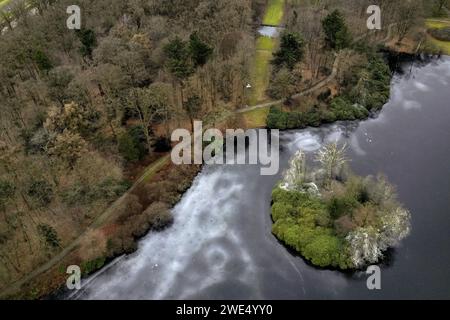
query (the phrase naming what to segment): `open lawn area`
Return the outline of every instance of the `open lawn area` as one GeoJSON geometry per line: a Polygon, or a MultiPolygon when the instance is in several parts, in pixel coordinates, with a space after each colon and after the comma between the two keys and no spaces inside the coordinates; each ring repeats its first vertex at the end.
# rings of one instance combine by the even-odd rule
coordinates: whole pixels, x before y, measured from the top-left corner
{"type": "MultiPolygon", "coordinates": [[[[251,71],[250,73],[251,83],[252,87],[248,102],[249,105],[255,105],[266,100],[267,100],[265,93],[270,81],[270,76],[271,72],[270,65],[277,43],[277,39],[266,36],[259,36],[256,41],[256,49],[251,71]]],[[[282,22],[283,18],[285,4],[285,0],[269,0],[263,22],[263,24],[272,25],[278,25],[282,22]]]]}
{"type": "Polygon", "coordinates": [[[269,37],[261,36],[257,39],[256,50],[253,63],[251,74],[251,79],[252,91],[250,97],[249,104],[254,105],[262,101],[266,100],[265,92],[270,80],[270,62],[272,59],[272,53],[275,46],[275,39],[269,37]]]}
{"type": "Polygon", "coordinates": [[[242,114],[243,117],[245,121],[248,128],[261,128],[266,127],[268,112],[269,114],[270,107],[266,107],[264,108],[260,108],[249,111],[242,114]]]}

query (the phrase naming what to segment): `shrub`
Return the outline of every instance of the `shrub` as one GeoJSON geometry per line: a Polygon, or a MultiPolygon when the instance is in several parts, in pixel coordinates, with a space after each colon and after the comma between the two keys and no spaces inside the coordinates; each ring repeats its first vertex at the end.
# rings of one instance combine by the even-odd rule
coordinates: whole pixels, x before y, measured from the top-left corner
{"type": "Polygon", "coordinates": [[[118,148],[123,158],[127,161],[134,161],[141,160],[144,156],[148,154],[148,150],[147,141],[143,130],[141,126],[132,126],[130,129],[120,135],[118,139],[118,148]]]}
{"type": "Polygon", "coordinates": [[[52,248],[56,248],[60,247],[60,241],[57,234],[56,230],[51,226],[46,224],[39,224],[37,227],[38,232],[42,239],[44,240],[45,244],[52,248]]]}
{"type": "Polygon", "coordinates": [[[325,230],[324,234],[317,235],[314,239],[305,246],[303,252],[305,257],[311,261],[315,265],[322,267],[332,266],[335,267],[339,266],[340,262],[339,254],[341,250],[341,241],[337,237],[330,235],[326,234],[327,232],[325,230]]]}
{"type": "Polygon", "coordinates": [[[271,209],[273,222],[274,221],[276,221],[280,219],[284,219],[290,216],[294,216],[298,214],[297,210],[290,204],[289,203],[277,202],[276,204],[275,202],[271,209]]]}
{"type": "Polygon", "coordinates": [[[331,216],[333,219],[337,219],[344,215],[351,215],[354,209],[358,207],[358,203],[357,200],[350,195],[345,195],[347,196],[339,196],[341,197],[336,196],[332,197],[327,204],[328,211],[329,211],[331,216]]]}
{"type": "Polygon", "coordinates": [[[151,229],[156,230],[160,230],[165,228],[173,223],[173,217],[171,213],[167,204],[162,202],[154,202],[143,212],[146,217],[151,229]]]}
{"type": "Polygon", "coordinates": [[[94,185],[90,185],[80,182],[75,183],[61,192],[61,197],[64,203],[69,205],[88,204],[101,199],[109,201],[114,200],[128,190],[131,185],[129,181],[119,180],[109,177],[108,177],[94,185]]]}
{"type": "Polygon", "coordinates": [[[270,107],[269,113],[267,117],[267,127],[271,129],[279,129],[284,130],[282,129],[287,129],[287,122],[288,118],[286,113],[282,112],[279,108],[274,107],[270,107]]]}
{"type": "Polygon", "coordinates": [[[328,99],[331,95],[331,91],[328,87],[327,89],[321,92],[318,96],[318,100],[320,101],[324,101],[328,100],[328,99]]]}
{"type": "Polygon", "coordinates": [[[118,209],[119,215],[118,222],[121,223],[125,223],[125,222],[129,217],[141,214],[143,210],[143,208],[137,196],[130,194],[132,195],[127,195],[125,199],[121,202],[118,209]]]}
{"type": "Polygon", "coordinates": [[[351,36],[346,25],[345,20],[342,14],[337,10],[333,11],[333,12],[326,16],[322,23],[325,35],[325,39],[327,44],[329,48],[339,50],[343,49],[349,46],[351,42],[351,36]]]}
{"type": "Polygon", "coordinates": [[[86,276],[90,274],[104,266],[106,259],[105,257],[100,257],[95,259],[83,262],[80,267],[81,271],[84,276],[86,276]]]}
{"type": "Polygon", "coordinates": [[[341,121],[348,120],[352,121],[353,120],[358,120],[367,118],[369,112],[365,108],[351,104],[346,98],[339,97],[332,100],[330,104],[330,108],[334,115],[336,119],[341,121]]]}
{"type": "MultiPolygon", "coordinates": [[[[383,252],[390,247],[395,246],[410,232],[410,213],[399,204],[393,194],[393,187],[380,175],[376,180],[370,176],[364,178],[347,174],[339,178],[333,178],[329,183],[322,185],[320,189],[312,191],[292,188],[284,189],[277,187],[272,191],[272,216],[274,223],[272,229],[273,234],[280,240],[297,251],[306,259],[315,265],[322,267],[333,267],[343,269],[360,267],[367,263],[376,263],[383,256],[383,252]]],[[[318,185],[317,174],[324,169],[306,168],[313,178],[307,178],[304,183],[312,182],[318,185]]],[[[288,171],[283,180],[283,186],[289,185],[290,176],[288,171]]],[[[301,153],[297,153],[291,161],[291,171],[296,167],[295,160],[301,153]]]]}
{"type": "Polygon", "coordinates": [[[13,197],[15,193],[16,189],[16,187],[10,182],[6,180],[0,180],[0,199],[1,203],[5,202],[13,197]]]}
{"type": "Polygon", "coordinates": [[[273,63],[278,67],[282,67],[284,66],[291,70],[292,70],[296,63],[300,62],[303,57],[304,51],[304,41],[300,34],[296,33],[288,32],[284,32],[281,37],[280,49],[274,53],[274,58],[273,63]]]}
{"type": "Polygon", "coordinates": [[[118,149],[123,158],[127,161],[134,161],[139,160],[140,156],[139,150],[136,146],[132,138],[127,131],[118,137],[118,149]]]}
{"type": "Polygon", "coordinates": [[[36,203],[42,206],[46,206],[47,205],[52,201],[53,197],[53,188],[51,184],[45,180],[34,180],[36,181],[32,181],[28,188],[27,193],[36,203]]]}

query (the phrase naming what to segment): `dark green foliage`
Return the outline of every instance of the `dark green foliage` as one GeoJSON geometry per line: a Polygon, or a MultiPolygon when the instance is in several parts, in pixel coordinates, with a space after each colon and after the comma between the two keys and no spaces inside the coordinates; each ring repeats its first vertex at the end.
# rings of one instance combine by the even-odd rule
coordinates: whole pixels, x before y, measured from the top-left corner
{"type": "Polygon", "coordinates": [[[331,226],[332,218],[327,209],[327,204],[319,198],[307,194],[303,194],[296,192],[286,191],[276,188],[273,192],[272,196],[273,200],[272,215],[274,222],[272,232],[281,240],[302,254],[306,259],[311,261],[315,265],[322,267],[338,267],[342,269],[346,269],[351,265],[346,250],[346,245],[341,237],[336,236],[331,226]]]}
{"type": "Polygon", "coordinates": [[[273,64],[280,68],[284,66],[292,70],[296,63],[300,62],[303,57],[304,53],[304,41],[300,34],[296,33],[288,32],[284,32],[281,37],[280,49],[274,54],[273,64]]]}
{"type": "Polygon", "coordinates": [[[345,98],[339,97],[332,100],[330,104],[330,109],[334,115],[336,120],[359,120],[367,118],[369,114],[368,110],[360,106],[354,105],[345,98]]]}
{"type": "Polygon", "coordinates": [[[354,197],[350,196],[346,197],[333,197],[329,200],[327,204],[327,208],[330,214],[330,215],[333,219],[337,219],[344,215],[348,215],[352,213],[353,209],[355,209],[358,205],[358,201],[354,197]]]}
{"type": "Polygon", "coordinates": [[[139,150],[130,134],[127,132],[122,133],[118,138],[118,149],[123,158],[127,161],[134,161],[139,160],[140,156],[139,150]]]}
{"type": "Polygon", "coordinates": [[[91,57],[92,55],[93,50],[96,45],[97,41],[96,40],[96,36],[94,31],[89,29],[80,29],[82,30],[77,30],[77,32],[76,33],[82,45],[81,50],[80,48],[81,54],[85,57],[91,57]]]}
{"type": "Polygon", "coordinates": [[[38,67],[40,71],[45,71],[47,72],[53,68],[53,66],[49,58],[46,53],[40,50],[36,50],[33,55],[33,59],[38,67]]]}
{"type": "Polygon", "coordinates": [[[118,141],[118,148],[123,158],[127,161],[134,161],[141,160],[148,152],[148,148],[145,135],[143,130],[141,126],[133,126],[125,132],[119,136],[118,141]]]}
{"type": "MultiPolygon", "coordinates": [[[[386,228],[385,217],[391,217],[396,212],[403,210],[392,194],[392,187],[381,176],[376,179],[370,176],[365,178],[351,175],[338,181],[334,179],[328,186],[321,186],[320,195],[315,195],[294,190],[286,190],[276,187],[272,193],[272,218],[274,222],[272,229],[273,234],[280,240],[300,253],[304,258],[321,267],[331,267],[345,269],[359,267],[359,262],[355,262],[355,255],[359,256],[361,248],[355,250],[355,233],[364,233],[366,229],[377,230],[383,234],[381,229],[386,228]],[[380,229],[381,224],[385,226],[380,229]]],[[[406,230],[408,226],[404,226],[400,220],[393,219],[388,227],[392,230],[375,240],[370,240],[375,247],[379,245],[385,250],[386,246],[378,241],[387,241],[398,226],[406,230]]],[[[366,246],[363,241],[362,246],[366,246]]]]}
{"type": "Polygon", "coordinates": [[[267,124],[268,128],[275,129],[286,129],[288,128],[287,124],[288,118],[288,113],[284,112],[283,111],[276,107],[271,107],[269,113],[267,117],[267,124]]]}
{"type": "Polygon", "coordinates": [[[325,91],[321,92],[318,96],[318,100],[321,101],[326,101],[331,95],[331,91],[328,87],[325,91]]]}
{"type": "Polygon", "coordinates": [[[177,37],[168,43],[164,48],[164,52],[167,58],[166,65],[168,69],[177,79],[182,80],[188,77],[192,74],[194,70],[190,57],[190,52],[189,48],[185,42],[180,39],[177,37]]]}
{"type": "Polygon", "coordinates": [[[267,124],[268,128],[275,129],[275,128],[283,130],[292,129],[301,129],[309,126],[313,127],[317,127],[324,123],[328,123],[340,120],[354,120],[367,118],[369,112],[363,107],[351,105],[348,101],[341,98],[332,99],[329,110],[320,110],[314,109],[307,112],[300,112],[296,111],[290,112],[283,111],[276,107],[272,107],[269,112],[267,119],[267,124]]]}
{"type": "Polygon", "coordinates": [[[50,183],[45,180],[35,180],[30,183],[30,184],[28,188],[27,193],[36,203],[42,206],[46,206],[47,205],[52,201],[53,197],[53,187],[50,183]]]}
{"type": "Polygon", "coordinates": [[[188,98],[185,104],[185,108],[190,118],[194,118],[194,117],[198,116],[199,113],[201,109],[201,104],[202,104],[200,96],[194,95],[188,98]]]}
{"type": "Polygon", "coordinates": [[[351,44],[351,36],[346,25],[345,20],[342,14],[337,10],[335,10],[326,17],[322,22],[323,29],[325,34],[325,39],[327,44],[329,48],[337,50],[343,49],[347,47],[351,44]]]}
{"type": "Polygon", "coordinates": [[[331,220],[326,208],[326,204],[319,198],[303,193],[291,191],[285,191],[279,188],[275,188],[272,194],[273,203],[272,208],[272,218],[274,222],[272,231],[278,238],[297,251],[314,264],[321,267],[338,267],[344,269],[348,267],[349,259],[345,251],[345,244],[342,239],[334,235],[332,228],[330,228],[331,220]]]}
{"type": "Polygon", "coordinates": [[[106,259],[105,257],[100,257],[93,260],[83,262],[80,267],[82,275],[86,276],[90,274],[104,266],[106,259]]]}
{"type": "Polygon", "coordinates": [[[347,85],[347,89],[350,100],[363,106],[370,111],[376,111],[381,109],[384,104],[388,101],[390,94],[390,89],[391,71],[380,55],[374,54],[369,54],[368,63],[366,67],[361,67],[355,72],[347,85]]]}
{"type": "Polygon", "coordinates": [[[271,107],[267,119],[267,128],[288,129],[304,128],[308,126],[316,127],[324,123],[330,123],[336,121],[349,121],[366,119],[371,112],[380,110],[389,99],[391,74],[389,67],[384,61],[381,56],[372,52],[368,54],[368,60],[367,65],[356,68],[345,81],[344,85],[343,94],[330,100],[330,90],[325,91],[319,95],[318,100],[323,102],[328,103],[328,107],[319,108],[315,107],[307,112],[289,111],[284,111],[276,107],[271,107]]]}
{"type": "Polygon", "coordinates": [[[204,65],[212,54],[213,53],[213,49],[206,43],[202,41],[199,37],[197,33],[193,33],[190,37],[189,46],[190,53],[195,67],[204,65]]]}
{"type": "Polygon", "coordinates": [[[96,187],[97,191],[94,198],[100,198],[108,200],[113,200],[125,193],[131,186],[131,182],[124,180],[118,180],[109,177],[100,182],[96,187]]]}
{"type": "Polygon", "coordinates": [[[41,236],[46,245],[50,247],[51,248],[56,248],[60,247],[60,241],[57,234],[56,230],[51,226],[46,224],[41,224],[37,226],[37,227],[39,235],[41,236]]]}

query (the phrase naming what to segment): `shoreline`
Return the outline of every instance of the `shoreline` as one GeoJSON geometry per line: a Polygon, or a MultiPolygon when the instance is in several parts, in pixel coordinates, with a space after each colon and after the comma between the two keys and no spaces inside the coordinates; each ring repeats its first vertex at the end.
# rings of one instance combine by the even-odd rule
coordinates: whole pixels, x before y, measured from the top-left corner
{"type": "MultiPolygon", "coordinates": [[[[326,126],[335,125],[341,123],[351,123],[356,125],[362,122],[367,121],[371,119],[376,119],[382,111],[385,104],[378,110],[370,113],[367,118],[363,119],[350,121],[348,120],[340,120],[329,123],[322,124],[317,127],[308,126],[310,127],[303,128],[280,130],[280,131],[284,132],[302,130],[306,130],[309,128],[318,128],[326,126]]],[[[310,265],[322,270],[330,270],[330,268],[323,268],[316,266],[309,261],[282,241],[280,239],[276,238],[292,255],[292,252],[299,256],[310,265]]],[[[104,266],[97,270],[92,272],[90,275],[94,274],[103,268],[107,268],[111,263],[122,256],[135,252],[136,250],[131,251],[133,252],[123,253],[111,258],[106,262],[104,266]]],[[[54,292],[46,297],[51,299],[60,297],[62,291],[63,295],[67,290],[63,287],[54,292]]],[[[412,62],[417,61],[417,56],[413,55],[406,54],[406,61],[404,60],[401,62],[412,62]]],[[[335,269],[345,273],[353,274],[363,269],[355,269],[341,270],[337,268],[335,269]]],[[[200,165],[198,173],[192,178],[191,183],[193,182],[196,177],[200,174],[203,169],[203,165],[200,165]]],[[[139,238],[135,239],[136,244],[151,232],[150,229],[146,234],[139,238]]],[[[400,54],[401,59],[405,59],[405,54],[400,54]]],[[[395,73],[393,71],[391,79],[391,83],[395,73]]],[[[387,252],[394,250],[394,248],[389,248],[387,252]]],[[[382,259],[384,260],[379,263],[384,263],[386,259],[382,259]]],[[[248,129],[258,129],[256,128],[245,128],[248,129]]],[[[187,192],[185,191],[182,196],[187,192]]],[[[171,226],[166,227],[170,228],[171,226]]]]}
{"type": "MultiPolygon", "coordinates": [[[[58,293],[64,287],[65,281],[59,283],[59,287],[54,285],[55,280],[54,277],[49,275],[53,272],[60,278],[65,279],[67,275],[64,273],[62,278],[60,272],[56,271],[55,265],[46,270],[29,281],[27,281],[22,285],[29,289],[24,290],[25,292],[6,294],[2,294],[3,297],[10,297],[14,298],[19,297],[24,297],[30,299],[41,298],[48,299],[57,298],[58,293]],[[38,281],[39,285],[35,286],[32,285],[33,282],[40,278],[46,279],[42,282],[38,281]],[[39,292],[35,296],[33,292],[37,286],[39,292]]],[[[135,251],[136,244],[146,235],[151,232],[151,228],[147,229],[143,235],[134,238],[133,244],[135,249],[121,251],[110,257],[98,257],[104,259],[102,264],[89,271],[84,277],[91,275],[104,267],[122,255],[131,253],[135,251]]],[[[400,53],[396,53],[398,56],[402,57],[406,56],[413,61],[421,55],[416,55],[400,53]]],[[[65,259],[70,260],[70,256],[74,253],[75,248],[70,248],[67,255],[62,261],[65,259]]],[[[381,110],[381,109],[373,114],[370,114],[366,119],[354,120],[359,122],[366,120],[378,114],[381,110]]],[[[192,182],[201,170],[201,166],[196,175],[189,181],[192,182]]],[[[11,287],[16,285],[12,284],[4,289],[7,290],[11,287]]],[[[395,52],[388,49],[386,50],[394,54],[395,52]]],[[[95,260],[83,261],[86,262],[94,261],[99,259],[93,259],[95,260]]],[[[319,127],[323,125],[328,125],[322,123],[319,127]]],[[[335,121],[332,123],[336,123],[340,121],[335,121]]],[[[181,198],[184,194],[184,191],[181,195],[181,198]]],[[[20,290],[21,286],[18,288],[14,288],[20,290]]],[[[391,81],[394,74],[392,73],[391,81]]],[[[250,127],[244,129],[252,129],[250,127]]]]}

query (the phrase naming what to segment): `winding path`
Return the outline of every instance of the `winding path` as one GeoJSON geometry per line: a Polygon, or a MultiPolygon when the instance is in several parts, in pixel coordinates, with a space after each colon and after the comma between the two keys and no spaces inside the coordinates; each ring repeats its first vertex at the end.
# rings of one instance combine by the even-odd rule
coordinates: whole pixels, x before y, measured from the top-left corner
{"type": "MultiPolygon", "coordinates": [[[[312,86],[298,93],[293,95],[292,98],[298,98],[309,94],[317,90],[322,88],[329,83],[335,79],[339,69],[339,65],[342,58],[346,56],[346,51],[342,51],[335,55],[335,59],[332,70],[331,74],[326,78],[318,82],[312,86]]],[[[282,104],[284,102],[284,98],[279,100],[276,100],[242,108],[236,110],[235,113],[243,113],[251,111],[257,109],[270,107],[276,105],[282,104]]],[[[388,32],[385,38],[381,40],[381,43],[387,43],[392,36],[392,30],[395,24],[390,24],[388,27],[388,32]]],[[[354,38],[354,42],[359,41],[372,34],[368,32],[354,38]]]]}

